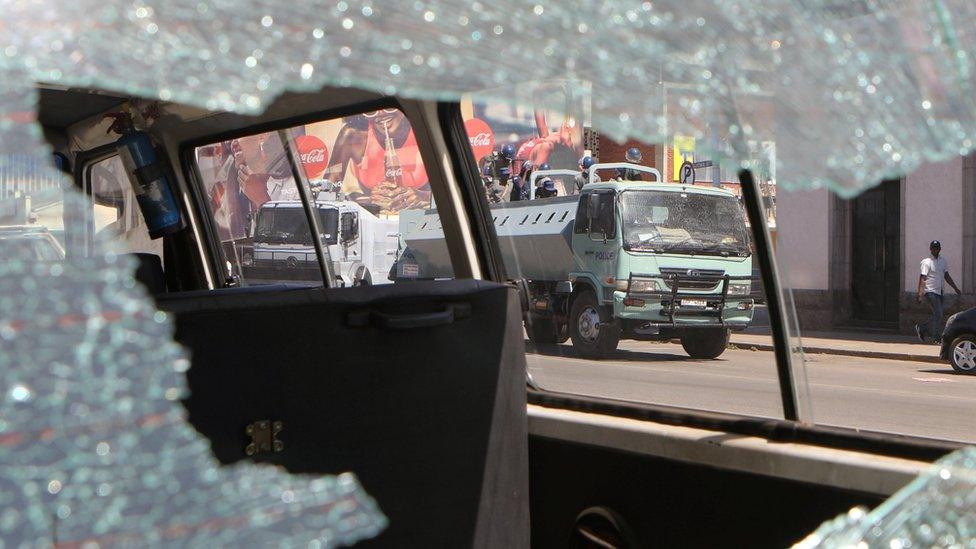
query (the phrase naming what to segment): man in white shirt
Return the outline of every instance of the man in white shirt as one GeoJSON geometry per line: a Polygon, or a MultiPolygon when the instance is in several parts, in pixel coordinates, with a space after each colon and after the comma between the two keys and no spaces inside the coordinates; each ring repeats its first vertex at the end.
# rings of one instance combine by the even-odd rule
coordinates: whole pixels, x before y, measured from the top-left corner
{"type": "Polygon", "coordinates": [[[917,300],[919,304],[924,296],[933,311],[931,317],[923,323],[915,324],[915,330],[920,340],[925,341],[925,335],[929,334],[936,343],[940,340],[942,330],[941,326],[944,307],[944,284],[947,282],[957,294],[961,293],[948,271],[948,264],[945,258],[940,256],[941,244],[937,239],[930,243],[930,256],[925,258],[921,261],[917,300]]]}

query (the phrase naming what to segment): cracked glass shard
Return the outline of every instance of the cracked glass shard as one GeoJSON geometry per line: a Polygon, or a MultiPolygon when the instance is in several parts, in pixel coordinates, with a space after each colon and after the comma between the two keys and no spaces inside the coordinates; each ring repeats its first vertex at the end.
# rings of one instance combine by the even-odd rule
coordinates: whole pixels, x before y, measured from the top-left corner
{"type": "Polygon", "coordinates": [[[702,139],[700,146],[732,166],[751,163],[755,143],[776,142],[778,181],[786,187],[829,186],[846,196],[883,179],[908,172],[924,160],[941,160],[973,150],[976,137],[976,95],[973,82],[976,36],[971,30],[976,4],[968,0],[835,1],[751,0],[546,2],[431,0],[413,2],[365,0],[282,2],[267,0],[82,0],[66,3],[49,0],[5,2],[0,70],[22,70],[28,79],[66,86],[87,86],[214,109],[256,113],[284,90],[311,90],[325,85],[352,86],[410,97],[456,99],[466,92],[482,92],[485,100],[509,101],[512,83],[561,79],[592,91],[592,127],[615,139],[633,137],[649,143],[664,143],[675,134],[702,139]]]}
{"type": "MultiPolygon", "coordinates": [[[[187,353],[174,342],[171,317],[157,310],[142,286],[134,281],[134,259],[116,252],[116,242],[97,240],[90,255],[66,254],[55,225],[43,229],[36,223],[23,224],[24,197],[17,194],[0,202],[3,223],[0,227],[0,539],[11,546],[102,545],[137,547],[149,546],[301,545],[328,547],[347,545],[379,533],[387,521],[352,473],[317,476],[291,475],[267,465],[243,464],[221,467],[211,452],[209,442],[188,425],[180,399],[186,392],[185,372],[189,365],[187,353]]],[[[0,78],[0,169],[4,185],[30,189],[30,215],[45,216],[46,210],[84,211],[85,199],[53,166],[50,152],[32,119],[36,92],[22,73],[19,78],[0,78]]]]}
{"type": "Polygon", "coordinates": [[[913,547],[972,547],[976,536],[976,447],[965,447],[936,462],[921,475],[871,512],[863,508],[855,508],[847,513],[824,523],[812,534],[794,546],[799,549],[861,547],[884,547],[898,549],[913,547]]]}
{"type": "MultiPolygon", "coordinates": [[[[314,90],[326,85],[351,86],[410,97],[452,100],[477,91],[485,100],[508,101],[511,82],[561,80],[590,93],[592,126],[612,138],[632,137],[658,144],[677,134],[697,138],[730,165],[750,165],[754,143],[776,142],[776,179],[785,187],[828,186],[848,196],[882,179],[902,174],[926,160],[942,160],[973,150],[976,131],[973,73],[976,5],[969,0],[835,1],[762,0],[515,2],[324,0],[291,3],[267,0],[22,0],[4,3],[0,44],[0,166],[12,171],[51,162],[36,121],[33,82],[62,87],[87,87],[217,110],[256,114],[284,90],[314,90]]],[[[295,479],[264,483],[254,479],[277,474],[262,468],[215,469],[215,478],[183,463],[168,463],[165,478],[119,465],[157,463],[158,454],[142,454],[138,441],[157,429],[188,452],[187,461],[213,465],[162,389],[183,390],[174,370],[185,359],[170,337],[170,323],[131,282],[131,265],[111,253],[111,243],[100,243],[92,260],[55,262],[39,259],[59,249],[49,242],[6,252],[0,266],[0,365],[4,384],[0,431],[7,504],[0,516],[0,533],[74,540],[87,535],[196,535],[225,521],[277,525],[294,534],[292,515],[321,526],[326,543],[354,541],[381,528],[382,516],[348,476],[276,492],[280,503],[262,506],[264,485],[286,486],[295,479]],[[112,439],[104,426],[143,415],[162,417],[112,439]],[[171,491],[171,513],[161,514],[140,498],[153,491],[171,491]],[[195,481],[236,496],[211,502],[209,492],[184,489],[195,481]],[[193,522],[186,509],[204,509],[215,514],[214,522],[193,522]],[[131,370],[132,355],[154,359],[157,369],[131,370]],[[314,501],[342,501],[325,513],[304,513],[314,501]],[[90,505],[90,497],[106,497],[106,505],[90,505]]],[[[64,188],[65,207],[81,198],[70,188],[64,188]]]]}

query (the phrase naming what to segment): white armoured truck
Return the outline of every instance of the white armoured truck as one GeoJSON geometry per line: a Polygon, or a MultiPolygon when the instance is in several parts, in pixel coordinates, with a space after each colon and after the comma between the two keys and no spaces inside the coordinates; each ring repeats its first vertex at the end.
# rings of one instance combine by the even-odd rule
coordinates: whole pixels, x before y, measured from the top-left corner
{"type": "MultiPolygon", "coordinates": [[[[332,262],[332,267],[340,285],[367,285],[385,282],[395,261],[398,248],[398,220],[379,218],[354,201],[343,199],[341,193],[324,193],[319,193],[314,203],[323,246],[332,262]]],[[[244,252],[245,278],[275,280],[319,279],[316,251],[310,237],[302,202],[298,200],[268,201],[258,211],[251,250],[244,252]]]]}

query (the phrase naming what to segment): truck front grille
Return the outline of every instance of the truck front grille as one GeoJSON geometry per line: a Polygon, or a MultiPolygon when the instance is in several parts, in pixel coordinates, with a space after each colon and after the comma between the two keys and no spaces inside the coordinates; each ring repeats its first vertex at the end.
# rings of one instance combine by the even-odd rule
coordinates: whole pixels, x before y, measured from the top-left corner
{"type": "Polygon", "coordinates": [[[721,279],[725,275],[725,271],[720,269],[697,269],[675,268],[661,268],[660,271],[668,288],[673,290],[675,281],[670,277],[678,277],[678,291],[709,291],[717,289],[721,283],[721,279]]]}

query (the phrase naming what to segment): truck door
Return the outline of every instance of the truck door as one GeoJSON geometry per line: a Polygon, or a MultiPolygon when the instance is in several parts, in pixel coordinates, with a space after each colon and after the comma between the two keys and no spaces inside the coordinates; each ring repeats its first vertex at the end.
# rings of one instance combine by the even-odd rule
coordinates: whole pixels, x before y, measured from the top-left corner
{"type": "MultiPolygon", "coordinates": [[[[601,286],[606,286],[608,278],[614,277],[616,273],[616,263],[619,246],[615,243],[617,235],[616,224],[616,193],[608,190],[594,192],[588,196],[586,206],[586,213],[588,220],[587,238],[581,240],[583,248],[584,272],[591,272],[601,286]]],[[[602,302],[604,298],[602,291],[598,291],[598,299],[602,302]]]]}
{"type": "Polygon", "coordinates": [[[353,212],[345,212],[341,214],[340,231],[341,233],[340,238],[343,260],[348,261],[363,261],[362,252],[362,241],[360,234],[357,215],[353,212]]]}

